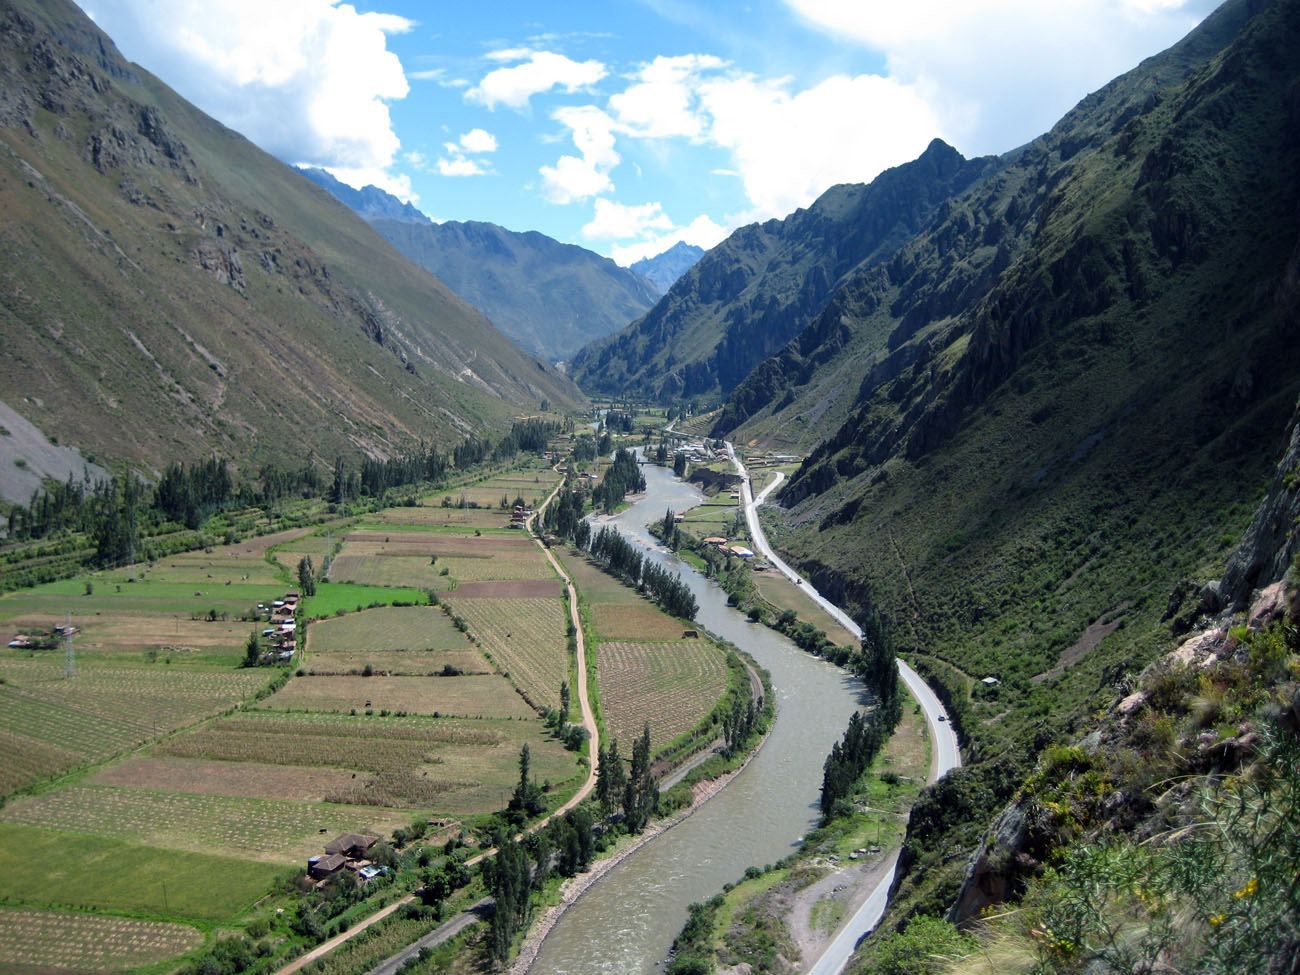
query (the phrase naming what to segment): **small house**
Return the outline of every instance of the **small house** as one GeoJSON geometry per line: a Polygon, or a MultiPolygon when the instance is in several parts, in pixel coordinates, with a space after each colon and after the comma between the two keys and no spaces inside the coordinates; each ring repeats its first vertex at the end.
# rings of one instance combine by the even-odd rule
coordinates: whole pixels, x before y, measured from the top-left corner
{"type": "Polygon", "coordinates": [[[347,858],[340,853],[331,853],[324,856],[311,857],[308,861],[308,873],[313,879],[323,880],[335,874],[346,866],[347,858]]]}
{"type": "Polygon", "coordinates": [[[373,846],[379,841],[379,837],[366,834],[346,833],[339,836],[325,846],[326,854],[340,854],[349,859],[362,859],[366,857],[373,846]]]}

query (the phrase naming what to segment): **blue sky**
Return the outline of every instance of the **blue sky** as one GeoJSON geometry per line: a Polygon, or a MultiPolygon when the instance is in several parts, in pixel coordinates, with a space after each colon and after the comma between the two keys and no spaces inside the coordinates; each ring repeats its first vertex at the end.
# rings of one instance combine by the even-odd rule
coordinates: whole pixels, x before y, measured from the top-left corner
{"type": "Polygon", "coordinates": [[[868,181],[883,169],[915,157],[937,136],[969,155],[1006,151],[1040,134],[1085,94],[1186,34],[1214,4],[1209,0],[826,0],[611,0],[604,2],[356,0],[86,0],[87,12],[136,60],[204,109],[287,162],[323,166],[354,186],[372,182],[410,200],[437,220],[487,220],[515,230],[537,230],[630,263],[683,239],[708,248],[741,224],[785,215],[839,181],[868,181]]]}

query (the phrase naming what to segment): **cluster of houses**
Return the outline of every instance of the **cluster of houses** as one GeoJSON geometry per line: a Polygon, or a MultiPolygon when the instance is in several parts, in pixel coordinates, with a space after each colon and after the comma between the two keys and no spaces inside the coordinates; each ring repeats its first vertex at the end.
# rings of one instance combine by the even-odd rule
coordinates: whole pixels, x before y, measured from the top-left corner
{"type": "Polygon", "coordinates": [[[282,599],[274,600],[270,605],[258,604],[259,612],[264,613],[269,626],[262,631],[262,636],[270,641],[274,658],[280,661],[289,661],[296,651],[296,633],[300,594],[295,591],[289,591],[282,599]]]}
{"type": "Polygon", "coordinates": [[[41,649],[50,649],[56,647],[64,637],[73,636],[79,632],[79,628],[70,624],[53,626],[50,630],[36,633],[17,633],[7,644],[9,648],[34,650],[41,649]]]}
{"type": "Polygon", "coordinates": [[[674,448],[676,452],[683,453],[688,461],[697,465],[707,464],[719,458],[723,453],[714,449],[705,441],[688,441],[674,448]]]}
{"type": "Polygon", "coordinates": [[[343,833],[325,846],[325,854],[311,857],[307,861],[308,877],[318,885],[325,883],[332,877],[344,870],[350,870],[363,882],[382,874],[386,868],[373,863],[369,858],[371,851],[379,841],[379,837],[367,834],[343,833]]]}
{"type": "Polygon", "coordinates": [[[764,454],[748,456],[745,461],[747,467],[756,468],[778,466],[800,463],[803,459],[797,455],[773,452],[770,451],[764,454]]]}
{"type": "Polygon", "coordinates": [[[511,522],[510,527],[520,529],[524,528],[529,518],[533,516],[534,512],[533,507],[515,504],[511,513],[511,522]]]}
{"type": "Polygon", "coordinates": [[[743,559],[753,559],[756,555],[751,549],[737,544],[728,544],[728,540],[724,537],[718,536],[712,536],[702,539],[703,544],[714,546],[720,553],[743,559]]]}

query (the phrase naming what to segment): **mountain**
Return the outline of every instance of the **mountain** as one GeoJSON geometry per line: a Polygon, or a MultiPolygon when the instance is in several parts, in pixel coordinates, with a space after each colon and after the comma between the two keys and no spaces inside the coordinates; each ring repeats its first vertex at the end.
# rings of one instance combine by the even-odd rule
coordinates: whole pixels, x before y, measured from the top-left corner
{"type": "Polygon", "coordinates": [[[880,174],[870,185],[846,184],[832,187],[808,208],[783,219],[741,227],[686,272],[650,312],[615,336],[591,344],[573,359],[572,375],[584,389],[606,393],[635,388],[663,401],[726,394],[763,360],[780,349],[814,319],[843,278],[861,266],[870,267],[902,245],[927,223],[937,206],[999,164],[993,159],[968,160],[937,139],[919,159],[880,174]]]}
{"type": "Polygon", "coordinates": [[[395,196],[370,184],[358,190],[340,181],[325,170],[312,167],[299,167],[299,171],[310,180],[325,189],[356,213],[368,221],[386,219],[430,226],[433,222],[429,217],[408,202],[403,202],[395,196]]]}
{"type": "Polygon", "coordinates": [[[94,459],[158,468],[173,460],[219,455],[256,464],[361,452],[382,457],[422,438],[443,443],[502,430],[521,412],[576,405],[581,396],[563,375],[520,352],[478,312],[391,248],[367,224],[311,182],[207,116],[118,52],[109,38],[67,0],[9,0],[0,5],[0,266],[0,382],[6,402],[49,437],[94,459]]]}
{"type": "MultiPolygon", "coordinates": [[[[1086,98],[1052,129],[940,204],[913,239],[845,278],[807,328],[735,389],[714,432],[738,441],[816,443],[766,518],[782,547],[822,591],[852,606],[858,618],[880,617],[895,646],[946,695],[969,761],[914,809],[898,912],[944,913],[957,894],[969,852],[1045,746],[1086,738],[1095,716],[1137,687],[1140,674],[1211,614],[1237,609],[1278,570],[1276,557],[1233,558],[1225,580],[1215,583],[1286,449],[1300,391],[1300,99],[1300,2],[1229,0],[1183,41],[1086,98]]],[[[1284,503],[1265,515],[1256,537],[1295,536],[1295,526],[1284,503]]],[[[1297,475],[1293,450],[1275,480],[1293,501],[1297,475]]]]}
{"type": "Polygon", "coordinates": [[[642,259],[632,264],[629,269],[652,282],[661,294],[666,293],[679,278],[702,258],[705,252],[702,248],[679,241],[666,251],[656,256],[642,259]]]}
{"type": "Polygon", "coordinates": [[[357,191],[323,171],[307,169],[302,172],[371,223],[376,231],[407,257],[446,283],[456,294],[475,307],[523,349],[552,361],[565,360],[587,343],[618,330],[652,306],[658,296],[645,279],[584,248],[561,243],[538,232],[515,232],[487,222],[447,222],[435,224],[419,211],[373,185],[357,191]]]}
{"type": "Polygon", "coordinates": [[[623,327],[653,304],[657,296],[645,280],[608,259],[575,245],[564,244],[537,232],[515,232],[487,222],[449,222],[424,226],[389,220],[373,220],[375,230],[411,260],[430,271],[466,301],[478,308],[523,349],[552,361],[564,360],[589,342],[623,327]]]}

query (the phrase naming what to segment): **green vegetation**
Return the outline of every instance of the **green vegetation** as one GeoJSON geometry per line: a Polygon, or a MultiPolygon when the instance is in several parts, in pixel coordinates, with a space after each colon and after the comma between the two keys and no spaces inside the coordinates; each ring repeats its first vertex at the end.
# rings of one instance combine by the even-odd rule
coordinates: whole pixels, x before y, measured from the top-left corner
{"type": "Polygon", "coordinates": [[[310,618],[324,618],[367,608],[383,606],[415,606],[428,604],[428,597],[425,591],[419,589],[322,582],[317,585],[316,594],[303,600],[305,614],[310,618]]]}

